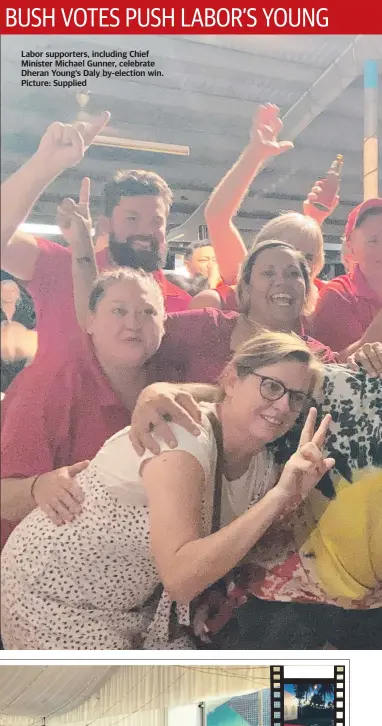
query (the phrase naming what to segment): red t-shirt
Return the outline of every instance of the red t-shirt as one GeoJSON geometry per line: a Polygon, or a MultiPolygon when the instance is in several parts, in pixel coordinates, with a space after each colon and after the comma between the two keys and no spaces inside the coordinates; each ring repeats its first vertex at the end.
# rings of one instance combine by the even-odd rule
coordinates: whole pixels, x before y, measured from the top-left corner
{"type": "MultiPolygon", "coordinates": [[[[130,413],[113,391],[99,364],[86,334],[82,333],[80,340],[72,350],[71,357],[56,365],[49,365],[48,359],[41,360],[41,364],[27,368],[13,381],[1,405],[2,423],[2,446],[1,477],[27,477],[87,459],[92,459],[107,439],[130,423],[130,413]]],[[[225,366],[232,357],[231,338],[238,314],[211,309],[187,311],[169,315],[166,324],[166,333],[160,348],[150,362],[150,381],[216,383],[225,366]]],[[[305,338],[309,346],[319,353],[324,362],[335,362],[334,354],[315,341],[305,338]]],[[[4,543],[14,525],[2,521],[2,542],[4,543]]]]}
{"type": "Polygon", "coordinates": [[[221,301],[223,310],[238,311],[238,305],[236,295],[236,286],[231,286],[224,284],[218,286],[215,291],[219,294],[221,301]]]}
{"type": "Polygon", "coordinates": [[[312,319],[312,332],[315,337],[333,349],[341,351],[360,339],[376,315],[382,308],[382,302],[371,288],[357,265],[353,272],[335,278],[326,284],[322,290],[312,319]]]}
{"type": "MultiPolygon", "coordinates": [[[[78,341],[81,334],[81,330],[78,324],[75,311],[72,277],[71,250],[48,240],[38,239],[38,244],[40,251],[35,270],[34,279],[24,285],[33,298],[36,311],[36,325],[38,333],[38,352],[36,358],[42,356],[58,362],[67,358],[68,352],[78,341]]],[[[167,280],[162,270],[155,273],[155,277],[161,286],[165,299],[166,312],[175,312],[187,309],[192,298],[188,293],[167,280]]],[[[108,257],[108,248],[100,251],[96,256],[99,269],[103,270],[111,267],[108,257]]]]}
{"type": "MultiPolygon", "coordinates": [[[[231,339],[234,327],[239,314],[233,311],[222,311],[210,308],[182,312],[169,316],[166,325],[166,332],[161,346],[154,359],[162,380],[166,380],[166,372],[170,373],[173,380],[200,383],[215,383],[233,354],[231,347],[231,339]]],[[[323,363],[334,363],[338,361],[338,356],[333,351],[316,340],[306,335],[301,329],[301,337],[323,363]]]]}

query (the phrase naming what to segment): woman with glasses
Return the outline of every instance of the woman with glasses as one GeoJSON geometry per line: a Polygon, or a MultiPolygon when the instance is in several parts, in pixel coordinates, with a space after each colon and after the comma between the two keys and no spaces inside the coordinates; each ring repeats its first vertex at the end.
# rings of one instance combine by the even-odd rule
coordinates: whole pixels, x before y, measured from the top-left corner
{"type": "Polygon", "coordinates": [[[186,631],[190,621],[189,603],[238,564],[271,526],[288,512],[295,510],[335,462],[321,453],[331,417],[326,416],[316,431],[316,410],[308,404],[321,380],[321,367],[305,343],[296,336],[264,332],[241,346],[225,369],[215,390],[217,403],[203,403],[200,433],[198,437],[172,423],[179,444],[175,450],[158,438],[159,453],[137,454],[129,438],[129,426],[108,440],[86,469],[75,477],[84,494],[83,510],[72,521],[57,527],[41,509],[36,509],[16,527],[3,550],[3,589],[8,593],[2,608],[2,631],[5,649],[77,649],[190,648],[193,644],[186,631]],[[309,410],[298,447],[282,469],[276,463],[270,444],[288,433],[302,412],[309,410]]]}

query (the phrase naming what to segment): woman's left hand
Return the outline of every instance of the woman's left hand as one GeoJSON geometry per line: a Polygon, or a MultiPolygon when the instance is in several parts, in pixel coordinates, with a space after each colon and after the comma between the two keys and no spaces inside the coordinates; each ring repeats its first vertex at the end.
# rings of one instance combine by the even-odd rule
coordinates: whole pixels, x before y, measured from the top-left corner
{"type": "Polygon", "coordinates": [[[372,377],[382,377],[382,343],[378,342],[373,343],[366,343],[347,359],[347,364],[352,370],[357,371],[362,368],[372,377]]]}

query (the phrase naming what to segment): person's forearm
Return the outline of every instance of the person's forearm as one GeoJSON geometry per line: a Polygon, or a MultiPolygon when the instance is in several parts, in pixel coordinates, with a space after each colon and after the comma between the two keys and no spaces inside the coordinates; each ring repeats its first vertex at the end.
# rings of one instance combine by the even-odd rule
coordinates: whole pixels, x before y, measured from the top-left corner
{"type": "Polygon", "coordinates": [[[206,206],[205,217],[207,224],[217,218],[226,220],[230,220],[238,211],[251,183],[260,170],[263,163],[263,156],[260,147],[249,144],[244,150],[237,161],[220,182],[212,193],[206,206]]]}
{"type": "Polygon", "coordinates": [[[376,315],[363,335],[359,340],[351,344],[339,353],[340,362],[346,362],[347,358],[354,353],[366,343],[371,343],[382,342],[382,311],[376,315]]]}
{"type": "Polygon", "coordinates": [[[177,602],[188,603],[212,584],[224,576],[236,566],[259,540],[276,518],[280,516],[285,509],[286,498],[281,495],[274,489],[266,494],[263,499],[234,521],[214,534],[185,544],[176,552],[169,576],[164,584],[169,593],[177,602]]]}
{"type": "Polygon", "coordinates": [[[238,160],[214,190],[207,204],[205,211],[205,217],[209,239],[215,250],[216,257],[222,279],[228,285],[236,284],[239,269],[247,252],[246,247],[239,231],[235,226],[232,220],[240,207],[252,181],[261,168],[263,161],[262,153],[258,146],[249,144],[245,149],[238,160]]]}
{"type": "Polygon", "coordinates": [[[1,481],[1,496],[0,500],[1,518],[8,521],[15,522],[19,522],[31,512],[37,506],[32,496],[31,491],[32,486],[36,476],[34,476],[22,479],[18,478],[3,478],[1,481]]]}
{"type": "Polygon", "coordinates": [[[5,247],[20,225],[26,220],[35,204],[47,186],[55,179],[59,172],[54,171],[37,152],[18,170],[7,179],[1,186],[1,242],[5,247]]]}
{"type": "Polygon", "coordinates": [[[88,238],[78,239],[72,242],[72,268],[73,290],[76,314],[78,323],[81,327],[85,327],[88,308],[89,298],[93,285],[98,275],[98,270],[93,243],[90,234],[88,238]]]}
{"type": "Polygon", "coordinates": [[[221,396],[221,392],[219,386],[214,386],[210,384],[194,383],[183,383],[181,384],[174,384],[174,386],[180,390],[190,394],[194,398],[197,403],[202,402],[207,402],[212,403],[219,400],[221,396]]]}

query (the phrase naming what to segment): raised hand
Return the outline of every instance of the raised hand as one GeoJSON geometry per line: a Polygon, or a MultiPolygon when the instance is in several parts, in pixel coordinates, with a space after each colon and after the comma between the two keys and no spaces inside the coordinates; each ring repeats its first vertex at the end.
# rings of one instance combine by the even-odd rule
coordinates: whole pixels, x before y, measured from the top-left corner
{"type": "Polygon", "coordinates": [[[61,230],[62,235],[67,243],[71,246],[74,246],[83,240],[87,241],[91,239],[92,229],[92,222],[90,210],[90,179],[86,177],[82,181],[78,204],[72,198],[65,198],[58,207],[57,214],[57,222],[61,230]]]}
{"type": "Polygon", "coordinates": [[[264,159],[281,154],[294,148],[294,144],[290,141],[279,141],[278,137],[283,127],[283,123],[279,115],[279,108],[273,104],[268,103],[260,106],[254,118],[251,131],[250,143],[258,149],[260,147],[262,155],[264,159]]]}
{"type": "Polygon", "coordinates": [[[373,343],[366,343],[361,347],[347,359],[347,364],[352,370],[356,371],[362,368],[367,372],[369,376],[382,378],[382,343],[377,342],[373,343]]]}
{"type": "Polygon", "coordinates": [[[335,195],[330,209],[320,209],[315,206],[315,203],[320,200],[321,195],[325,191],[328,184],[328,179],[322,179],[315,182],[305,201],[303,203],[303,212],[305,216],[308,216],[316,220],[320,226],[321,226],[326,219],[330,216],[337,207],[340,201],[339,194],[335,195]]]}
{"type": "Polygon", "coordinates": [[[95,138],[109,121],[110,113],[105,111],[98,117],[91,122],[81,122],[74,124],[63,124],[56,121],[48,127],[40,142],[37,154],[42,160],[47,165],[57,173],[76,165],[83,159],[85,152],[95,138]]]}
{"type": "Polygon", "coordinates": [[[326,472],[333,468],[336,461],[332,458],[324,458],[322,450],[331,420],[331,415],[326,415],[317,430],[315,431],[317,412],[316,408],[311,408],[302,431],[298,448],[286,464],[279,481],[275,488],[279,494],[285,497],[287,506],[297,506],[318,483],[326,472]]]}

